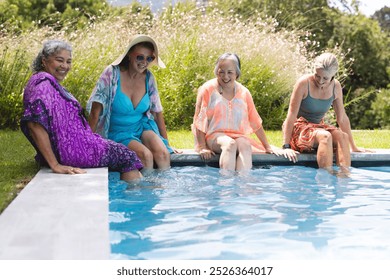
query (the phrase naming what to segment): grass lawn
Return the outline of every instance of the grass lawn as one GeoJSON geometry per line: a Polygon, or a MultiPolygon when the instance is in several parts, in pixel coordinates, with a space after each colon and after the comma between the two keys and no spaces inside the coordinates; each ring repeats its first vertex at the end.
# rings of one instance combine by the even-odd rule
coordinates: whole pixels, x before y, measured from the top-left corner
{"type": "Polygon", "coordinates": [[[34,175],[38,172],[39,168],[34,159],[35,151],[34,149],[25,137],[20,131],[8,131],[0,130],[0,213],[9,204],[25,185],[27,183],[32,179],[34,175]]]}
{"type": "MultiPolygon", "coordinates": [[[[7,206],[33,177],[38,172],[39,168],[34,159],[35,151],[23,134],[19,131],[0,130],[0,214],[7,206]]],[[[360,131],[353,131],[354,138],[357,145],[365,148],[384,149],[390,149],[390,130],[375,130],[371,131],[365,130],[360,131]]],[[[193,137],[190,131],[183,131],[172,131],[168,133],[170,143],[174,148],[181,149],[193,149],[193,137]]],[[[266,134],[270,144],[280,147],[282,144],[282,133],[279,131],[267,131],[266,134]]]]}

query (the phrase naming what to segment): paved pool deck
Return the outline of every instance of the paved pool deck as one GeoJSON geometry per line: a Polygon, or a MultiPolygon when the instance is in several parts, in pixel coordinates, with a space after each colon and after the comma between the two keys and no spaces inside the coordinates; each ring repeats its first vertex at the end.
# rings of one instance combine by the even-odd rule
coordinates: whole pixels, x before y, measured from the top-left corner
{"type": "Polygon", "coordinates": [[[42,168],[37,174],[5,210],[0,216],[0,259],[17,260],[86,260],[109,259],[110,250],[108,212],[108,168],[87,169],[87,174],[73,175],[53,174],[50,169],[42,168]]]}
{"type": "MultiPolygon", "coordinates": [[[[0,216],[0,259],[5,260],[99,260],[110,259],[108,191],[108,168],[87,169],[87,174],[71,175],[53,174],[50,169],[42,168],[32,180],[3,212],[0,216]]],[[[371,153],[352,153],[352,166],[356,167],[371,166],[390,166],[390,149],[384,149],[371,153]]],[[[215,157],[206,163],[192,150],[183,150],[183,154],[175,154],[171,156],[172,166],[184,166],[189,165],[202,166],[206,165],[217,166],[219,157],[215,157]]],[[[269,165],[292,165],[287,159],[269,154],[253,154],[253,160],[254,166],[269,165]]],[[[316,166],[316,154],[300,154],[298,164],[306,166],[316,166]]]]}

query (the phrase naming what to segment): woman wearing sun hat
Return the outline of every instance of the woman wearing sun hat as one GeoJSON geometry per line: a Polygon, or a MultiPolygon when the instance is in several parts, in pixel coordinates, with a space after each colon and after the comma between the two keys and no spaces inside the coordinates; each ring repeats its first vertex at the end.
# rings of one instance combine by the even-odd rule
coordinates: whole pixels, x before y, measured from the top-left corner
{"type": "Polygon", "coordinates": [[[165,69],[164,64],[158,55],[158,49],[156,43],[150,36],[139,34],[132,37],[126,50],[110,65],[103,71],[92,93],[87,105],[87,109],[90,113],[88,121],[92,129],[104,137],[125,145],[131,150],[135,151],[144,165],[143,173],[152,170],[154,165],[163,170],[170,168],[170,154],[174,150],[168,145],[167,133],[163,114],[163,110],[158,92],[155,78],[148,68],[153,64],[165,69]]]}

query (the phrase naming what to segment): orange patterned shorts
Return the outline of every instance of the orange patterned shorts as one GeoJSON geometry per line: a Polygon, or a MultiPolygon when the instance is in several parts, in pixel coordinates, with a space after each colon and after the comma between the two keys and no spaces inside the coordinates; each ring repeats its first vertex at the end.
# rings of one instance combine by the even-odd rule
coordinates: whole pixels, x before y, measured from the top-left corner
{"type": "Polygon", "coordinates": [[[308,122],[305,118],[301,117],[294,123],[292,137],[290,141],[291,148],[302,153],[307,152],[315,152],[315,147],[313,147],[313,139],[319,130],[325,130],[331,132],[338,129],[338,128],[332,125],[325,124],[323,120],[318,124],[308,122]]]}

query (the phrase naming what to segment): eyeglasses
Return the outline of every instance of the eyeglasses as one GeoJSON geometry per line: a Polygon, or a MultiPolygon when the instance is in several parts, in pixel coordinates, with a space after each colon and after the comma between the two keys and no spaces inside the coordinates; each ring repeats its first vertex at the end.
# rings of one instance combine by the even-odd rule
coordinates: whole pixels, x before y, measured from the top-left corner
{"type": "Polygon", "coordinates": [[[146,56],[142,54],[134,54],[133,56],[135,57],[137,62],[142,62],[146,60],[149,63],[153,62],[155,60],[155,56],[151,55],[153,56],[146,56]]]}

